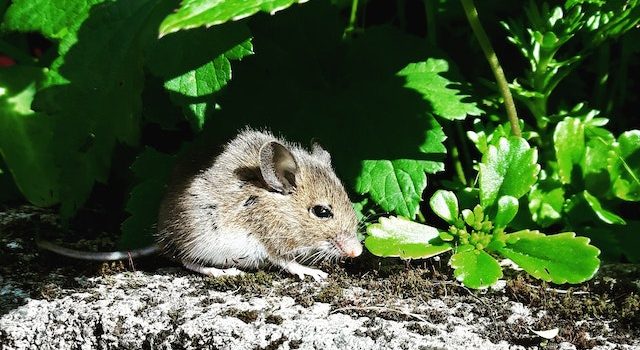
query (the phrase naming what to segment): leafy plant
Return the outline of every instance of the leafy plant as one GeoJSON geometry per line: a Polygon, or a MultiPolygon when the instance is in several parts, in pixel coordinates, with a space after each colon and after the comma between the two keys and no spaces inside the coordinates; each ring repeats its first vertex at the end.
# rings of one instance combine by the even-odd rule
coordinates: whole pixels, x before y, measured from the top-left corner
{"type": "Polygon", "coordinates": [[[0,7],[3,17],[0,44],[0,200],[7,200],[15,187],[31,204],[57,207],[67,221],[81,208],[100,201],[104,187],[129,199],[114,217],[129,216],[122,224],[122,247],[140,246],[151,239],[156,212],[175,159],[213,151],[244,126],[265,127],[303,144],[316,137],[332,154],[332,162],[357,202],[355,206],[364,221],[372,214],[398,214],[369,225],[365,244],[375,255],[424,258],[451,250],[455,276],[471,287],[486,287],[502,275],[495,257],[508,257],[536,277],[559,283],[585,281],[598,269],[598,250],[572,232],[591,237],[607,259],[640,261],[637,213],[640,196],[640,128],[629,111],[635,112],[631,76],[640,52],[640,4],[635,0],[595,1],[568,0],[557,5],[531,0],[524,13],[511,11],[520,4],[484,1],[478,12],[472,1],[399,1],[389,8],[377,2],[315,0],[309,3],[293,0],[222,1],[184,0],[179,5],[169,0],[17,0],[0,7]],[[424,197],[447,225],[437,228],[423,225],[435,216],[423,206],[424,197]],[[505,53],[509,41],[522,56],[523,62],[505,53]],[[488,59],[488,66],[471,40],[474,36],[488,59]],[[494,74],[496,84],[486,82],[487,68],[494,74]],[[504,42],[496,54],[490,42],[504,42]],[[404,11],[417,4],[427,11],[404,11]],[[510,60],[501,66],[497,57],[510,60]],[[467,17],[471,26],[459,25],[467,17]]]}
{"type": "Polygon", "coordinates": [[[502,270],[494,255],[499,255],[510,259],[532,276],[554,283],[579,283],[590,279],[599,267],[599,250],[589,244],[589,239],[576,236],[572,231],[547,236],[535,230],[524,230],[510,233],[504,232],[519,210],[518,199],[525,195],[536,181],[540,167],[537,163],[537,153],[524,139],[515,137],[507,138],[503,137],[498,140],[497,146],[490,145],[479,167],[479,187],[476,192],[480,203],[473,208],[460,211],[457,196],[451,191],[437,190],[429,201],[432,211],[450,225],[447,230],[439,230],[433,227],[398,219],[380,219],[380,223],[369,226],[365,245],[375,255],[396,256],[403,258],[425,258],[450,250],[454,250],[449,263],[454,270],[454,276],[468,286],[474,288],[485,288],[495,283],[502,275],[502,270]]]}

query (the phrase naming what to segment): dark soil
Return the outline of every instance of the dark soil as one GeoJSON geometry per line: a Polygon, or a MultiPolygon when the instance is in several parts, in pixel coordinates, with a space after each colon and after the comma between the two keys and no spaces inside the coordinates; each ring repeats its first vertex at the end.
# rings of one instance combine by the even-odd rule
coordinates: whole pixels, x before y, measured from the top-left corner
{"type": "MultiPolygon", "coordinates": [[[[205,278],[207,287],[217,290],[232,290],[247,296],[273,294],[289,296],[302,305],[311,305],[316,302],[330,303],[334,311],[369,317],[373,320],[377,317],[394,320],[415,321],[426,319],[436,324],[446,316],[436,311],[426,315],[424,311],[408,312],[376,307],[391,299],[408,299],[424,301],[439,297],[450,307],[462,301],[472,305],[474,314],[491,318],[494,322],[484,329],[484,336],[494,342],[505,341],[511,344],[556,349],[561,342],[570,342],[580,349],[589,349],[603,342],[601,335],[613,343],[628,344],[640,338],[640,267],[636,265],[604,265],[595,279],[580,285],[553,285],[532,278],[522,271],[505,270],[506,287],[498,290],[491,289],[478,291],[468,289],[452,278],[452,272],[447,265],[448,255],[435,259],[408,262],[397,259],[381,259],[365,253],[361,258],[321,267],[330,274],[327,285],[306,284],[307,288],[300,288],[300,284],[289,283],[292,278],[277,271],[261,271],[236,277],[205,278]],[[509,301],[519,302],[531,309],[533,315],[542,313],[533,326],[519,322],[509,323],[505,322],[513,313],[509,301]],[[561,333],[552,340],[542,341],[529,331],[559,328],[561,333]],[[364,296],[356,298],[344,294],[347,287],[360,287],[364,296]],[[610,329],[605,331],[606,320],[610,329]]],[[[34,237],[66,237],[60,244],[86,250],[112,250],[115,236],[111,233],[94,230],[61,229],[55,216],[49,210],[26,207],[0,210],[0,285],[10,284],[19,289],[28,291],[28,295],[16,295],[0,298],[0,316],[25,303],[25,297],[51,300],[84,287],[74,278],[81,276],[99,276],[134,270],[154,271],[159,267],[178,266],[167,258],[151,257],[121,262],[95,263],[64,258],[51,253],[38,251],[34,237]]],[[[258,315],[249,311],[231,309],[229,313],[247,323],[254,321],[258,315]]],[[[434,330],[417,321],[411,330],[424,335],[432,334],[434,330]]],[[[267,322],[277,324],[283,319],[273,315],[267,317],[267,322]]],[[[275,349],[287,339],[281,339],[268,346],[275,349]]],[[[221,301],[207,300],[212,303],[221,301]]]]}

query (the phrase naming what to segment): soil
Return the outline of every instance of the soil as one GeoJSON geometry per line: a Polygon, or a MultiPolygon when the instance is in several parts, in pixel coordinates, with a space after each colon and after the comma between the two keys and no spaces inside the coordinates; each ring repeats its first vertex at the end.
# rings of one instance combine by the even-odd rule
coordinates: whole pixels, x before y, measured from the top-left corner
{"type": "Polygon", "coordinates": [[[324,282],[300,281],[279,271],[260,271],[234,277],[211,278],[192,274],[170,260],[155,256],[123,262],[95,263],[70,259],[39,251],[33,237],[65,237],[64,245],[87,250],[104,250],[113,248],[114,234],[84,227],[79,231],[61,228],[57,217],[50,211],[27,206],[0,210],[0,349],[55,348],[65,349],[86,348],[123,349],[128,348],[171,349],[182,348],[313,349],[317,348],[360,349],[376,348],[447,349],[483,348],[516,349],[640,349],[640,266],[627,264],[603,265],[595,279],[580,285],[554,285],[531,278],[523,272],[505,268],[505,277],[494,288],[471,291],[453,278],[446,255],[435,259],[412,261],[381,259],[365,253],[360,258],[320,267],[331,276],[324,282]],[[558,329],[558,334],[544,337],[535,332],[558,329]]]}

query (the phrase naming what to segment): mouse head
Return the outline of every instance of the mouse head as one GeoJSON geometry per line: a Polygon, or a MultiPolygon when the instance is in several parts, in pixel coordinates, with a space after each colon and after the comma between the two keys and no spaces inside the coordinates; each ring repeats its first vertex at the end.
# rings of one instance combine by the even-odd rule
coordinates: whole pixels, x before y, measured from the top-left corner
{"type": "Polygon", "coordinates": [[[269,141],[260,148],[260,171],[267,186],[273,191],[286,197],[282,209],[286,210],[289,216],[295,219],[288,245],[300,251],[307,250],[318,250],[318,257],[334,258],[339,256],[356,257],[362,253],[362,247],[356,235],[358,221],[345,189],[332,168],[330,154],[317,144],[313,145],[311,153],[295,147],[289,148],[276,141],[269,141]]]}

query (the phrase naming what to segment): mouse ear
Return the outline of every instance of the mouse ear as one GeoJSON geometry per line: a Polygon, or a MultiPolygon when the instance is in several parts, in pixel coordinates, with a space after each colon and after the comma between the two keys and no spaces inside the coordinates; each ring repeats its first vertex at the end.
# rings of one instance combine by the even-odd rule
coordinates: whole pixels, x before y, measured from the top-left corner
{"type": "Polygon", "coordinates": [[[298,172],[298,165],[292,153],[283,145],[275,141],[271,141],[264,144],[260,149],[259,155],[261,175],[268,186],[277,191],[284,194],[291,193],[295,187],[295,176],[298,172]]]}
{"type": "Polygon", "coordinates": [[[325,163],[329,165],[331,165],[331,157],[328,151],[325,150],[317,141],[318,140],[313,139],[312,142],[312,156],[319,159],[325,163]]]}

